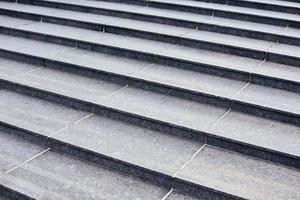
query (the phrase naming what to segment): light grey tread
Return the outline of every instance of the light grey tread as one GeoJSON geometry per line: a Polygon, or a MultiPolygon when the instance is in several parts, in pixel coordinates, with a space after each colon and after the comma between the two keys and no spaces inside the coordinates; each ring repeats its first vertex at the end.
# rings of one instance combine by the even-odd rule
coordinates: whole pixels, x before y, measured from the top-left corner
{"type": "Polygon", "coordinates": [[[239,101],[246,102],[257,105],[273,108],[279,110],[284,111],[298,115],[300,112],[300,94],[291,92],[285,91],[278,89],[262,86],[251,84],[245,88],[237,95],[233,98],[239,101]]]}
{"type": "Polygon", "coordinates": [[[260,16],[276,18],[281,19],[291,20],[300,21],[300,17],[298,15],[294,14],[270,11],[252,8],[241,7],[239,6],[224,5],[215,3],[211,3],[196,1],[185,0],[178,2],[180,1],[166,0],[152,0],[158,2],[176,4],[195,7],[211,9],[223,11],[240,13],[253,15],[260,16]]]}
{"type": "Polygon", "coordinates": [[[5,90],[0,92],[1,103],[0,105],[1,109],[1,113],[0,117],[2,122],[16,126],[20,128],[27,129],[30,127],[30,130],[45,136],[49,136],[71,124],[83,118],[89,114],[89,113],[68,108],[60,105],[48,103],[46,101],[40,100],[5,90]]]}
{"type": "Polygon", "coordinates": [[[145,199],[149,200],[156,199],[161,199],[165,194],[167,192],[165,188],[161,188],[120,173],[103,168],[99,166],[51,151],[47,151],[47,152],[37,157],[0,178],[0,184],[6,187],[35,199],[43,200],[50,199],[98,199],[145,199]]]}
{"type": "Polygon", "coordinates": [[[35,156],[46,149],[33,143],[9,133],[6,132],[2,130],[0,132],[0,177],[4,174],[6,173],[13,168],[16,167],[31,158],[35,156]]]}
{"type": "Polygon", "coordinates": [[[300,188],[300,171],[297,169],[289,168],[264,161],[254,159],[249,157],[243,156],[219,149],[207,146],[200,151],[176,176],[181,179],[191,181],[198,184],[234,195],[244,199],[251,199],[270,200],[285,199],[294,200],[299,199],[300,195],[299,186],[300,188]]]}
{"type": "MultiPolygon", "coordinates": [[[[248,115],[241,113],[229,112],[221,121],[217,122],[221,116],[225,113],[228,109],[199,103],[170,96],[134,88],[127,86],[108,95],[103,98],[97,99],[96,104],[119,110],[123,112],[127,112],[132,114],[157,120],[194,130],[207,132],[218,136],[280,152],[298,157],[300,156],[299,141],[300,143],[299,127],[248,115]],[[289,130],[287,134],[285,130],[289,130]],[[253,129],[254,125],[257,128],[253,129]]],[[[84,99],[85,91],[94,86],[92,85],[85,86],[80,84],[79,76],[73,76],[64,72],[58,72],[54,70],[46,69],[42,69],[13,78],[7,78],[7,80],[26,85],[50,92],[81,100],[93,100],[91,96],[89,99],[84,99]],[[70,86],[67,84],[76,80],[79,82],[75,87],[79,89],[64,89],[70,86]],[[60,81],[53,81],[58,78],[62,77],[60,81]],[[66,75],[59,75],[56,73],[62,73],[66,75]]],[[[3,114],[1,120],[19,127],[28,128],[33,119],[44,121],[43,116],[39,117],[43,112],[36,114],[29,109],[29,106],[16,112],[9,111],[18,108],[19,101],[17,105],[11,104],[20,98],[11,97],[3,91],[3,114]],[[26,112],[33,116],[22,119],[22,116],[26,116],[26,112]],[[8,108],[4,106],[6,102],[12,102],[8,108]]],[[[49,120],[52,119],[57,122],[54,112],[49,119],[45,123],[45,127],[38,126],[30,128],[34,131],[39,131],[46,135],[51,135],[51,130],[60,124],[56,122],[54,127],[50,124],[55,124],[49,120]],[[41,130],[47,130],[47,126],[49,130],[45,133],[41,130]]],[[[102,86],[98,86],[106,88],[106,83],[102,86]]],[[[70,119],[78,120],[78,117],[70,119]]],[[[80,112],[80,116],[85,115],[80,112]]],[[[63,127],[59,126],[56,130],[63,127]]],[[[54,111],[59,109],[55,107],[54,111]]]]}
{"type": "Polygon", "coordinates": [[[227,114],[212,127],[210,128],[209,132],[216,135],[227,138],[227,137],[241,142],[252,144],[265,148],[270,149],[281,152],[298,157],[300,156],[300,148],[299,144],[300,138],[299,131],[300,133],[300,127],[291,125],[262,118],[256,117],[238,112],[234,111],[231,111],[227,114]]]}
{"type": "MultiPolygon", "coordinates": [[[[111,25],[124,26],[126,23],[126,27],[133,22],[138,24],[145,24],[137,20],[132,20],[119,18],[80,12],[80,13],[72,11],[49,8],[29,5],[19,4],[15,4],[4,2],[0,2],[0,8],[10,9],[12,10],[30,13],[36,13],[43,14],[49,16],[60,17],[70,19],[82,20],[90,22],[99,22],[106,23],[107,25],[111,25]]],[[[150,8],[156,10],[155,16],[166,17],[176,19],[183,19],[200,23],[205,23],[222,26],[227,26],[233,28],[238,28],[248,30],[263,32],[273,34],[281,34],[285,35],[283,31],[285,27],[249,22],[239,20],[229,19],[218,17],[210,17],[205,15],[185,14],[183,16],[182,12],[176,11],[172,11],[168,10],[163,12],[159,9],[150,8]]],[[[138,26],[132,25],[132,27],[138,29],[138,26]]],[[[144,25],[139,26],[144,28],[144,25]]],[[[85,3],[80,5],[86,5],[85,3]]],[[[148,14],[145,11],[144,14],[148,14]]],[[[153,13],[149,13],[150,16],[153,13]]]]}

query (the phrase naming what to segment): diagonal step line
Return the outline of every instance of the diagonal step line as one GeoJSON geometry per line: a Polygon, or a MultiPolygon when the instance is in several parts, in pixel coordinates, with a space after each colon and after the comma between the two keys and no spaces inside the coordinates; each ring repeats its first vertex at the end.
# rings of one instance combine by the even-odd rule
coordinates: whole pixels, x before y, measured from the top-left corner
{"type": "Polygon", "coordinates": [[[71,123],[60,129],[54,132],[47,137],[48,138],[50,138],[59,133],[67,129],[76,124],[81,122],[81,121],[85,120],[94,115],[94,113],[89,113],[89,114],[83,117],[76,121],[71,123]]]}
{"type": "Polygon", "coordinates": [[[169,196],[174,190],[172,187],[168,192],[161,200],[166,200],[169,196]]]}
{"type": "Polygon", "coordinates": [[[41,155],[49,151],[51,149],[49,148],[48,148],[43,151],[37,154],[30,158],[18,165],[8,170],[2,174],[1,173],[0,178],[9,173],[22,166],[41,155]]]}
{"type": "Polygon", "coordinates": [[[44,66],[42,67],[41,67],[28,71],[23,73],[19,73],[15,75],[12,76],[12,78],[13,78],[25,75],[33,72],[38,71],[47,67],[44,66]]]}
{"type": "Polygon", "coordinates": [[[183,169],[184,169],[187,164],[189,164],[190,161],[195,158],[195,156],[205,148],[206,144],[205,142],[190,158],[173,174],[172,177],[173,178],[183,169]]]}

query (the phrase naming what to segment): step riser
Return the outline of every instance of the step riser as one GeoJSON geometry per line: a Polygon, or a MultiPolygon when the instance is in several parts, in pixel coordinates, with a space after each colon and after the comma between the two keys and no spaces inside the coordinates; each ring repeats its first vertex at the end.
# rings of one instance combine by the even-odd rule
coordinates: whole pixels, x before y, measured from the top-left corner
{"type": "MultiPolygon", "coordinates": [[[[208,66],[204,64],[198,63],[193,64],[186,61],[181,60],[174,58],[169,57],[165,57],[158,55],[149,54],[144,52],[131,51],[126,49],[115,48],[107,46],[103,46],[96,44],[92,44],[61,37],[57,37],[25,31],[22,31],[5,27],[0,27],[0,32],[4,34],[21,37],[27,38],[59,44],[72,47],[76,47],[84,49],[115,55],[115,54],[130,58],[136,58],[147,61],[176,67],[220,76],[244,81],[248,81],[250,76],[249,73],[229,70],[224,68],[222,69],[217,66],[208,66]]],[[[288,90],[294,92],[300,92],[300,84],[295,82],[290,82],[287,80],[279,80],[275,78],[264,77],[259,75],[251,76],[251,82],[256,83],[262,85],[288,90]]],[[[275,59],[279,62],[283,61],[275,55],[268,54],[267,59],[275,59]]],[[[297,65],[297,61],[292,58],[286,58],[297,65]]],[[[195,46],[191,41],[190,45],[195,46]]],[[[249,54],[252,52],[248,52],[249,54]]]]}
{"type": "Polygon", "coordinates": [[[125,112],[84,101],[61,95],[19,84],[3,80],[0,80],[0,86],[16,92],[23,93],[28,95],[33,96],[46,100],[65,105],[66,106],[102,115],[111,118],[124,121],[129,123],[159,131],[174,135],[180,137],[197,141],[204,143],[205,141],[209,144],[218,147],[223,148],[247,155],[271,161],[293,167],[300,168],[300,159],[289,155],[283,155],[282,153],[276,152],[247,144],[243,144],[229,139],[224,138],[220,138],[211,134],[189,129],[183,127],[168,123],[134,114],[125,112]]]}
{"type": "Polygon", "coordinates": [[[53,2],[35,2],[30,4],[36,5],[54,8],[58,8],[68,10],[78,11],[111,16],[120,17],[139,20],[144,21],[164,24],[173,25],[188,28],[194,28],[192,29],[198,28],[199,30],[210,31],[246,37],[270,41],[275,41],[279,40],[288,44],[295,44],[300,45],[300,38],[287,37],[279,36],[275,34],[265,33],[254,31],[241,29],[237,28],[220,26],[203,23],[200,23],[189,21],[177,19],[165,18],[167,17],[150,16],[141,14],[137,14],[104,9],[84,7],[80,6],[53,2]],[[283,39],[280,38],[283,37],[283,39]]]}
{"type": "Polygon", "coordinates": [[[6,199],[21,200],[36,200],[34,199],[29,197],[23,194],[6,187],[0,184],[0,197],[2,196],[8,198],[6,199]]]}

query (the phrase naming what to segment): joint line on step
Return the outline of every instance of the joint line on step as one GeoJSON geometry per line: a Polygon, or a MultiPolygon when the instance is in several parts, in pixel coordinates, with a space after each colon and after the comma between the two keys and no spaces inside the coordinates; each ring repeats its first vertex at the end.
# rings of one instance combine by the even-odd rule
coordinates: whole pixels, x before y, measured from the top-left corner
{"type": "Polygon", "coordinates": [[[174,190],[172,187],[168,192],[161,200],[166,200],[169,196],[174,190]]]}
{"type": "Polygon", "coordinates": [[[9,173],[22,166],[34,159],[43,154],[49,151],[50,149],[51,148],[47,148],[47,149],[43,151],[28,159],[22,163],[8,170],[2,174],[0,176],[1,177],[9,173]]]}

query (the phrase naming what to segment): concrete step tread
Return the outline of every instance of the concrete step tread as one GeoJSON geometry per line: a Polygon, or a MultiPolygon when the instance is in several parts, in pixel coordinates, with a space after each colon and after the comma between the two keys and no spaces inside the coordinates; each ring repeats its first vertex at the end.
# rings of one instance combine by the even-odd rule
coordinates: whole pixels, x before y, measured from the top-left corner
{"type": "Polygon", "coordinates": [[[5,132],[2,129],[0,132],[0,145],[1,143],[0,150],[0,176],[1,176],[8,171],[17,166],[36,155],[46,149],[44,148],[26,140],[9,133],[5,132]]]}
{"type": "Polygon", "coordinates": [[[297,199],[300,195],[298,188],[300,187],[300,175],[299,170],[294,170],[270,163],[250,158],[211,147],[206,147],[196,155],[176,177],[203,185],[203,186],[216,189],[224,192],[228,194],[234,194],[234,195],[244,199],[263,199],[274,200],[280,198],[293,200],[297,199]]]}
{"type": "MultiPolygon", "coordinates": [[[[15,4],[4,2],[0,2],[0,8],[9,9],[17,11],[30,13],[37,14],[41,14],[49,16],[58,17],[69,19],[74,19],[82,21],[93,22],[99,22],[104,23],[108,25],[121,26],[131,27],[137,29],[144,29],[146,30],[150,28],[145,23],[138,20],[107,16],[95,14],[87,13],[80,13],[72,11],[44,7],[28,5],[20,4],[15,4]]],[[[258,32],[262,32],[272,34],[280,34],[285,35],[284,29],[285,27],[257,23],[238,20],[224,18],[218,17],[209,17],[205,15],[199,17],[199,15],[191,17],[186,17],[179,12],[175,11],[162,12],[159,10],[153,16],[158,16],[171,18],[176,19],[183,19],[189,21],[202,23],[220,26],[250,30],[258,32]],[[171,15],[170,13],[177,13],[171,15]]],[[[171,28],[172,26],[167,27],[173,31],[168,31],[168,35],[171,32],[181,32],[182,29],[171,28]]],[[[159,25],[154,25],[152,30],[159,31],[159,25]]],[[[293,37],[298,37],[298,35],[294,33],[293,37]]],[[[165,31],[164,27],[161,31],[165,31]]]]}
{"type": "MultiPolygon", "coordinates": [[[[191,101],[139,89],[128,86],[108,96],[97,103],[100,105],[130,113],[136,115],[150,118],[190,129],[207,132],[212,128],[212,133],[219,136],[247,143],[258,146],[296,156],[300,156],[300,150],[297,146],[299,139],[299,127],[261,118],[239,113],[240,117],[230,120],[230,127],[227,123],[226,127],[219,130],[219,123],[212,127],[227,110],[224,108],[212,106],[191,101]],[[239,129],[246,129],[249,136],[245,137],[239,129]],[[240,118],[244,118],[245,124],[240,123],[240,118]],[[227,130],[234,125],[234,130],[227,130]],[[288,130],[289,136],[288,138],[286,130],[288,130]],[[252,126],[257,126],[254,130],[252,126]]],[[[74,98],[78,98],[78,93],[84,95],[84,91],[71,90],[68,94],[62,81],[58,82],[51,81],[52,77],[56,77],[49,71],[43,74],[34,80],[32,76],[35,72],[14,78],[8,79],[17,83],[23,84],[51,92],[74,98]],[[46,76],[49,78],[46,85],[44,80],[46,76]]],[[[20,112],[11,112],[3,105],[3,110],[2,120],[11,120],[10,125],[13,120],[16,126],[27,127],[31,127],[32,120],[37,118],[44,112],[39,112],[38,115],[24,119],[19,116],[26,116],[26,113],[33,113],[29,104],[26,108],[17,110],[20,112]],[[11,113],[12,117],[7,118],[7,113],[11,113]]],[[[2,103],[11,102],[11,110],[15,110],[20,106],[12,104],[17,101],[18,105],[21,98],[11,97],[4,91],[2,103]],[[15,99],[11,100],[7,97],[15,99]]],[[[39,125],[35,130],[45,130],[43,126],[39,125]]],[[[44,124],[52,130],[55,126],[51,126],[46,123],[38,123],[44,124]]],[[[50,111],[60,109],[49,107],[50,111]]],[[[56,118],[55,112],[52,117],[57,121],[56,118]]],[[[83,115],[80,111],[77,115],[82,116],[83,115]]],[[[65,82],[72,82],[72,80],[65,80],[65,82]]],[[[40,107],[36,106],[36,109],[41,109],[40,107]]],[[[51,131],[47,131],[47,136],[51,131]]],[[[224,120],[227,120],[226,115],[224,120]]],[[[220,125],[222,127],[222,122],[220,125]]]]}

